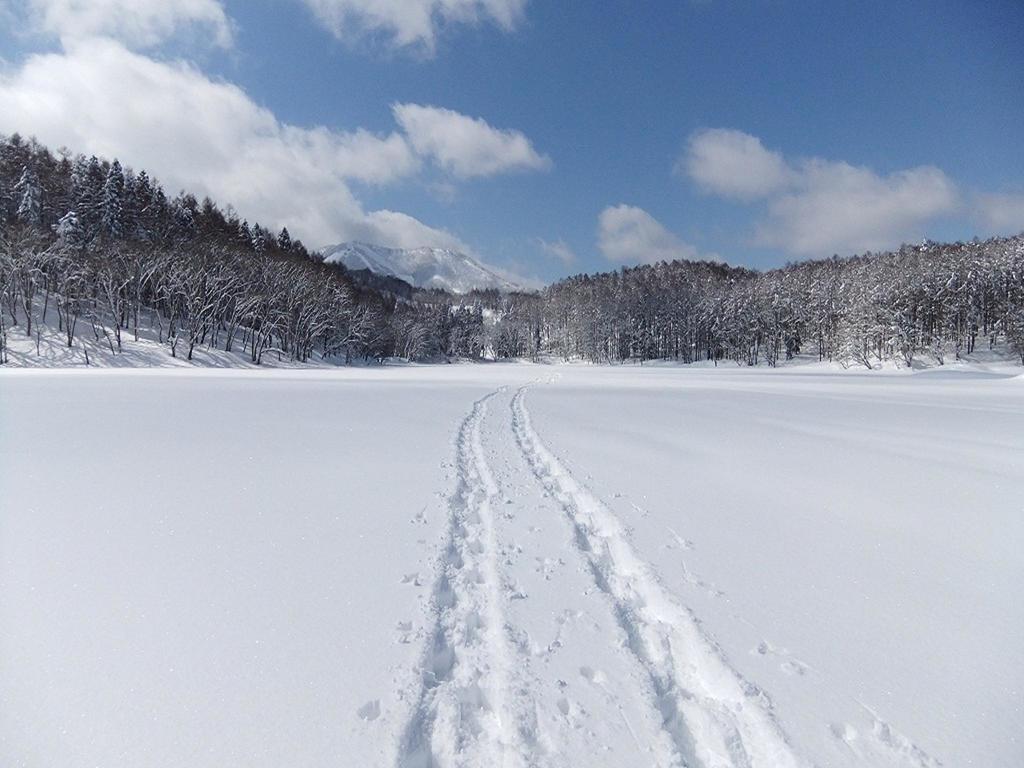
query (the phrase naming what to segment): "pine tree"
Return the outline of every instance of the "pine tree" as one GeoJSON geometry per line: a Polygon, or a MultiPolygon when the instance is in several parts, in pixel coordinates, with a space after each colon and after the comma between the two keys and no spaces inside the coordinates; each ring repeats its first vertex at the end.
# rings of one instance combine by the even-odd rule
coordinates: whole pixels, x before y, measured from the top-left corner
{"type": "Polygon", "coordinates": [[[81,210],[80,205],[87,196],[89,173],[89,164],[87,159],[82,155],[78,155],[73,162],[71,171],[69,199],[70,204],[67,209],[81,210]]]}
{"type": "Polygon", "coordinates": [[[252,247],[257,254],[262,254],[265,252],[267,245],[267,232],[258,222],[252,226],[252,247]]]}
{"type": "Polygon", "coordinates": [[[289,233],[287,227],[283,227],[278,238],[278,244],[281,250],[285,252],[290,252],[292,247],[292,241],[289,233]]]}
{"type": "Polygon", "coordinates": [[[8,211],[10,207],[10,194],[0,179],[0,231],[1,233],[7,222],[8,216],[8,211]]]}
{"type": "Polygon", "coordinates": [[[198,230],[196,219],[197,202],[192,195],[180,195],[173,201],[173,212],[174,226],[177,237],[183,240],[190,240],[195,236],[198,230]]]}
{"type": "Polygon", "coordinates": [[[31,168],[25,166],[19,181],[15,187],[15,191],[21,196],[16,216],[23,222],[37,226],[42,223],[42,194],[37,177],[31,168]]]}
{"type": "Polygon", "coordinates": [[[137,177],[129,169],[125,169],[124,178],[124,190],[122,211],[123,231],[123,236],[130,239],[137,239],[138,219],[137,177]]]}
{"type": "Polygon", "coordinates": [[[247,221],[248,220],[243,220],[238,228],[238,241],[246,247],[251,249],[253,242],[253,233],[247,221]]]}
{"type": "Polygon", "coordinates": [[[94,155],[88,159],[80,155],[74,163],[72,173],[72,195],[73,209],[76,211],[87,240],[92,238],[100,229],[102,193],[105,178],[100,161],[94,155]]]}
{"type": "Polygon", "coordinates": [[[125,180],[122,168],[118,161],[114,160],[110,167],[103,186],[101,212],[101,232],[113,238],[119,238],[124,235],[125,223],[125,180]]]}
{"type": "Polygon", "coordinates": [[[154,193],[148,174],[143,169],[135,179],[133,194],[134,214],[134,226],[133,237],[143,241],[149,241],[153,234],[151,224],[154,193]]]}
{"type": "Polygon", "coordinates": [[[151,182],[153,190],[152,199],[145,217],[147,233],[150,239],[160,239],[166,236],[168,231],[169,209],[169,203],[162,187],[155,181],[151,182]]]}
{"type": "Polygon", "coordinates": [[[76,211],[70,210],[62,217],[54,228],[56,234],[61,245],[68,248],[77,249],[84,245],[84,232],[77,215],[76,211]]]}

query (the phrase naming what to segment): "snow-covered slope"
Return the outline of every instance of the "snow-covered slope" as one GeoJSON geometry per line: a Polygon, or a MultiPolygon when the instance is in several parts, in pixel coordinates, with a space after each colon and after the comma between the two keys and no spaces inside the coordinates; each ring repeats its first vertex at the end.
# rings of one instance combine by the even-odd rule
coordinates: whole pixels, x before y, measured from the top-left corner
{"type": "Polygon", "coordinates": [[[457,293],[464,293],[474,289],[486,289],[495,288],[506,291],[520,289],[518,285],[466,254],[449,249],[426,247],[410,249],[396,249],[359,242],[348,242],[325,248],[322,252],[326,262],[340,263],[350,269],[357,270],[366,269],[378,274],[396,277],[420,288],[438,288],[457,293]]]}

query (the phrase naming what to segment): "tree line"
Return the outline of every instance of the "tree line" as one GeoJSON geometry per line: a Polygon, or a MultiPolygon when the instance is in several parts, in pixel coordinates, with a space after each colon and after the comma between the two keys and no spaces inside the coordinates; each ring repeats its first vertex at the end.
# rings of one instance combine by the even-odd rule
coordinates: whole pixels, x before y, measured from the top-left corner
{"type": "Polygon", "coordinates": [[[775,364],[803,353],[844,364],[868,367],[890,359],[910,367],[918,357],[938,365],[981,349],[1005,348],[1024,360],[1024,236],[961,243],[906,245],[896,251],[800,262],[760,273],[717,263],[679,261],[634,267],[606,274],[576,276],[552,284],[535,299],[510,297],[498,346],[504,356],[550,354],[599,362],[632,360],[733,361],[742,365],[775,364]]]}
{"type": "Polygon", "coordinates": [[[51,151],[36,142],[16,135],[0,139],[0,363],[7,361],[8,334],[20,332],[38,340],[39,324],[55,324],[69,348],[83,332],[107,343],[111,354],[120,354],[126,334],[138,341],[141,331],[156,338],[172,355],[192,358],[197,347],[242,353],[258,365],[269,353],[297,361],[381,359],[394,355],[422,359],[444,355],[474,357],[482,356],[482,313],[455,305],[447,295],[414,300],[358,282],[340,265],[326,264],[283,228],[277,235],[261,225],[243,220],[230,208],[223,212],[209,197],[200,201],[185,191],[170,199],[159,183],[144,170],[137,173],[118,162],[51,151]]]}
{"type": "Polygon", "coordinates": [[[546,355],[604,363],[631,360],[723,361],[770,366],[802,354],[868,368],[890,359],[908,366],[921,357],[940,364],[982,348],[1006,347],[1024,360],[1024,236],[949,244],[925,243],[889,252],[808,261],[762,272],[711,262],[674,261],[566,278],[538,292],[503,294],[490,290],[458,297],[349,273],[342,265],[326,264],[285,229],[277,233],[183,191],[170,199],[155,178],[112,161],[57,152],[16,135],[0,139],[0,363],[6,362],[9,333],[39,337],[41,325],[56,325],[68,348],[85,332],[119,355],[125,337],[153,336],[171,355],[192,358],[197,348],[219,349],[243,354],[258,365],[269,354],[298,361],[402,358],[424,360],[459,357],[534,358],[546,355]]]}

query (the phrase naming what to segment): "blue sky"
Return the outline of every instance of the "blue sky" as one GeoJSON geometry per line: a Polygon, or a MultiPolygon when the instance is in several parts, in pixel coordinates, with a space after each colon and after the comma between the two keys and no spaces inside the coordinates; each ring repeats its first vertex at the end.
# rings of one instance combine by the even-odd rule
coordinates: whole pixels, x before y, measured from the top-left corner
{"type": "Polygon", "coordinates": [[[130,165],[151,168],[170,187],[184,186],[234,204],[248,219],[289,227],[312,246],[355,237],[391,245],[452,244],[515,273],[542,280],[660,258],[710,257],[761,268],[803,258],[889,247],[924,236],[948,240],[1024,229],[1024,5],[1017,0],[824,3],[798,0],[605,1],[560,3],[531,0],[191,0],[171,10],[156,0],[1,0],[0,131],[34,134],[50,145],[120,156],[130,165]]]}

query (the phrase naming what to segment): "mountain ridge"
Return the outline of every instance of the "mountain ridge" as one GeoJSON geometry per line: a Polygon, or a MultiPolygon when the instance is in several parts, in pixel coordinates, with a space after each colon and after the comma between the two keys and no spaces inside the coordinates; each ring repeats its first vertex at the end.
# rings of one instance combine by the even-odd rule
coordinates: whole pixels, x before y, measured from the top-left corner
{"type": "Polygon", "coordinates": [[[437,288],[460,294],[476,289],[497,289],[503,291],[522,290],[521,286],[470,256],[457,250],[427,246],[409,249],[391,248],[358,241],[349,241],[324,248],[320,252],[326,263],[340,263],[350,270],[368,270],[376,274],[398,278],[418,288],[437,288]]]}

